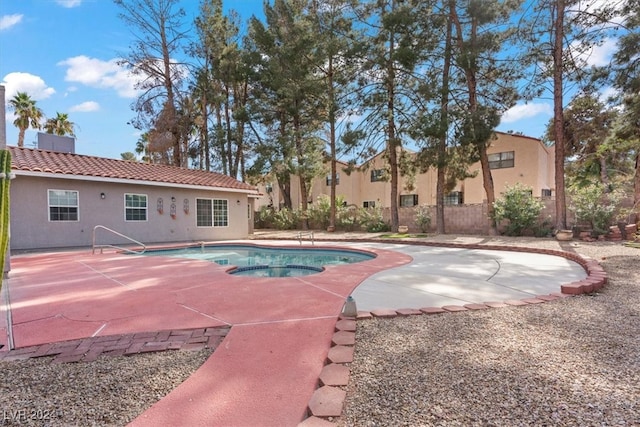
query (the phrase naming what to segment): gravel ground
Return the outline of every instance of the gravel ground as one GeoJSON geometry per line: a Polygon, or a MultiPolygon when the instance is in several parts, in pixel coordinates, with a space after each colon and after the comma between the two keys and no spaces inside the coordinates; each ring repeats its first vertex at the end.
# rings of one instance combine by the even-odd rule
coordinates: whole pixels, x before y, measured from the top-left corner
{"type": "MultiPolygon", "coordinates": [[[[618,243],[580,243],[565,244],[564,248],[598,260],[609,275],[609,283],[600,293],[564,299],[544,304],[429,316],[425,315],[390,319],[375,319],[358,322],[355,357],[352,364],[345,408],[339,426],[640,426],[640,249],[625,247],[618,243]]],[[[498,238],[485,242],[558,249],[558,243],[552,240],[536,239],[524,240],[498,238]]]]}
{"type": "Polygon", "coordinates": [[[101,356],[96,361],[85,363],[51,363],[51,358],[42,358],[0,363],[0,426],[124,426],[186,379],[212,354],[211,348],[198,351],[168,351],[116,357],[101,356]]]}

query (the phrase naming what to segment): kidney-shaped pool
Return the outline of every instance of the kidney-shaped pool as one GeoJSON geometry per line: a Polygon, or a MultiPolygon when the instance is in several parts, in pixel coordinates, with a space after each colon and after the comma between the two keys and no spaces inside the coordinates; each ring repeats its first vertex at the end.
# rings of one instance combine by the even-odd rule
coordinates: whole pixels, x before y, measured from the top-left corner
{"type": "Polygon", "coordinates": [[[323,271],[323,266],[355,263],[375,258],[376,254],[369,252],[350,249],[314,248],[303,247],[299,248],[246,245],[215,244],[192,247],[165,249],[153,249],[145,251],[145,255],[156,255],[205,260],[222,265],[234,266],[235,268],[229,270],[229,274],[263,277],[289,277],[309,275],[323,271]]]}

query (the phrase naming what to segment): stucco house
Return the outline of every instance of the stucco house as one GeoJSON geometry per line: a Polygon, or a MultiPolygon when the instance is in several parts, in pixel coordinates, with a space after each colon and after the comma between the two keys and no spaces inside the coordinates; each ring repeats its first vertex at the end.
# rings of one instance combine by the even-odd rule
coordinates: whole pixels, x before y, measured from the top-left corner
{"type": "MultiPolygon", "coordinates": [[[[521,135],[497,132],[488,149],[489,160],[497,198],[509,186],[519,183],[531,188],[534,197],[551,198],[555,187],[554,170],[554,147],[545,146],[539,139],[521,135]]],[[[339,161],[336,194],[343,197],[347,204],[362,207],[390,207],[391,184],[386,177],[387,162],[381,152],[348,174],[343,171],[347,165],[339,161]]],[[[436,189],[437,177],[435,168],[430,168],[427,172],[418,174],[410,183],[405,177],[400,177],[398,205],[402,207],[425,205],[432,206],[436,204],[436,189]]],[[[470,172],[478,172],[475,177],[458,182],[453,191],[445,196],[445,205],[461,205],[482,204],[486,199],[482,181],[481,168],[479,162],[468,167],[470,172]]],[[[264,205],[278,205],[282,200],[277,183],[273,182],[259,187],[262,195],[256,204],[258,208],[264,205]]],[[[311,202],[315,201],[319,195],[330,195],[331,175],[327,175],[313,180],[309,193],[311,202]]],[[[291,187],[293,207],[301,205],[298,177],[292,177],[291,187]]]]}
{"type": "MultiPolygon", "coordinates": [[[[259,195],[256,188],[228,176],[213,172],[60,152],[8,146],[12,159],[12,170],[15,176],[11,182],[11,229],[10,246],[12,251],[46,248],[81,247],[91,246],[94,226],[101,225],[145,244],[246,238],[253,230],[254,199],[259,195]]],[[[130,242],[100,228],[96,234],[102,244],[124,244],[130,242]]]]}

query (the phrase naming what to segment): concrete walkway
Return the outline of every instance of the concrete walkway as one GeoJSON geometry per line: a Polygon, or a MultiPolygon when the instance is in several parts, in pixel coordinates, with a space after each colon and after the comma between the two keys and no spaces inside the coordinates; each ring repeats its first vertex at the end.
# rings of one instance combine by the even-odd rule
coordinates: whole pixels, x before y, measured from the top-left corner
{"type": "MultiPolygon", "coordinates": [[[[347,296],[354,295],[360,310],[436,307],[528,298],[561,291],[560,285],[586,279],[585,268],[567,258],[546,254],[507,252],[466,247],[444,248],[404,244],[336,241],[322,242],[322,246],[362,248],[376,253],[375,259],[355,264],[329,267],[321,274],[292,278],[253,278],[227,275],[227,267],[198,260],[113,254],[92,255],[87,251],[25,255],[13,257],[11,277],[5,282],[10,300],[11,329],[16,348],[69,340],[152,331],[223,327],[232,327],[212,356],[186,381],[135,420],[132,426],[182,425],[201,426],[295,426],[307,416],[309,403],[318,387],[318,379],[335,342],[336,323],[347,296]]],[[[286,242],[270,239],[259,244],[282,245],[286,242]]],[[[4,315],[0,322],[0,331],[9,329],[4,315]]],[[[299,248],[298,241],[287,244],[299,248]]]]}

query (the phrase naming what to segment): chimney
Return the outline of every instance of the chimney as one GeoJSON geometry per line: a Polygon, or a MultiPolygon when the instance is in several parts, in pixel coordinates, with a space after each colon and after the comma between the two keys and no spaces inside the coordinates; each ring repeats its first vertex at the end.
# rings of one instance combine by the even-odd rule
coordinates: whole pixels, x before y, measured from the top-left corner
{"type": "Polygon", "coordinates": [[[5,149],[7,145],[6,138],[6,122],[5,99],[5,87],[2,85],[0,85],[0,149],[5,149]]]}

